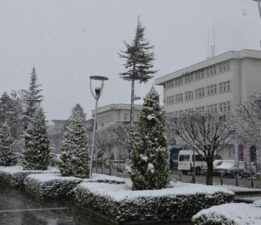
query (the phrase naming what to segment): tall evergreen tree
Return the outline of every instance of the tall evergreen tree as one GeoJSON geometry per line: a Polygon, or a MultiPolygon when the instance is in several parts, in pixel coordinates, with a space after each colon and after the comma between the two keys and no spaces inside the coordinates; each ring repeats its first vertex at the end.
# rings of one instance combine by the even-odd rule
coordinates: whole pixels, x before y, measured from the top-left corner
{"type": "Polygon", "coordinates": [[[154,61],[154,54],[152,50],[153,46],[151,46],[144,36],[145,27],[142,26],[142,25],[139,19],[138,24],[136,30],[135,36],[131,44],[124,42],[126,49],[119,54],[121,58],[125,58],[126,62],[124,66],[127,71],[120,73],[121,78],[128,81],[131,81],[131,105],[130,122],[133,123],[133,118],[134,114],[133,110],[134,104],[134,96],[135,81],[139,81],[141,83],[146,82],[153,77],[153,75],[156,71],[152,69],[153,67],[152,61],[154,61]]]}
{"type": "Polygon", "coordinates": [[[89,175],[89,148],[86,131],[85,126],[85,115],[81,106],[78,103],[73,109],[63,136],[59,166],[61,174],[64,176],[73,176],[83,178],[87,178],[89,175]]]}
{"type": "Polygon", "coordinates": [[[30,84],[29,89],[26,93],[24,101],[25,105],[24,122],[24,130],[26,130],[35,111],[40,104],[42,100],[43,96],[39,93],[42,91],[40,88],[41,85],[37,84],[37,76],[35,68],[33,67],[30,80],[30,84]]]}
{"type": "Polygon", "coordinates": [[[45,120],[45,116],[42,107],[38,107],[34,109],[34,113],[32,119],[31,119],[27,129],[25,132],[25,148],[23,154],[23,168],[25,169],[38,170],[46,170],[49,164],[49,142],[47,133],[47,129],[45,120]]]}
{"type": "Polygon", "coordinates": [[[23,114],[21,102],[20,98],[17,96],[16,92],[13,91],[9,96],[5,91],[2,95],[0,99],[0,126],[6,123],[9,127],[11,131],[12,138],[16,139],[20,139],[19,138],[22,132],[22,114],[23,114]]]}
{"type": "Polygon", "coordinates": [[[144,99],[144,102],[141,114],[138,131],[133,133],[132,134],[130,140],[130,150],[131,148],[130,159],[131,163],[127,170],[131,177],[133,184],[133,190],[156,189],[160,189],[166,187],[169,181],[169,176],[168,155],[167,148],[166,139],[164,135],[165,127],[165,114],[162,110],[159,104],[159,96],[154,87],[152,87],[150,91],[144,99]]]}
{"type": "Polygon", "coordinates": [[[5,123],[1,126],[0,131],[0,166],[11,166],[15,165],[17,161],[16,156],[12,149],[13,141],[11,134],[11,132],[7,124],[5,123]]]}

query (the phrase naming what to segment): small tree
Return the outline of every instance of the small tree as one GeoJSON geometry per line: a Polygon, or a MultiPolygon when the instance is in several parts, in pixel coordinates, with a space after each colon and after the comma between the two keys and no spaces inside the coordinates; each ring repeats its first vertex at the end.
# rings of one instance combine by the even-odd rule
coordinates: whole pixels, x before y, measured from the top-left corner
{"type": "Polygon", "coordinates": [[[15,153],[14,153],[12,148],[13,142],[13,140],[11,136],[11,132],[9,127],[8,127],[6,123],[2,125],[2,126],[0,129],[0,166],[12,166],[16,164],[17,160],[15,153]]]}
{"type": "Polygon", "coordinates": [[[31,119],[27,129],[25,132],[25,148],[23,154],[23,162],[22,164],[24,169],[37,170],[46,170],[49,164],[49,142],[48,138],[46,125],[45,120],[45,116],[42,108],[40,107],[39,107],[35,109],[32,119],[31,119]]]}
{"type": "Polygon", "coordinates": [[[188,112],[173,118],[172,122],[173,128],[175,128],[177,133],[190,148],[195,150],[198,154],[202,155],[206,162],[207,166],[206,185],[213,185],[213,162],[217,153],[228,143],[229,143],[235,129],[229,115],[219,114],[220,113],[200,112],[188,112]]]}
{"type": "Polygon", "coordinates": [[[159,96],[154,87],[150,91],[144,99],[144,102],[141,114],[138,131],[131,134],[130,141],[130,147],[131,151],[130,156],[130,165],[127,170],[131,177],[133,184],[133,190],[154,189],[158,189],[165,188],[169,181],[169,176],[168,155],[165,136],[164,137],[165,121],[165,115],[161,108],[159,104],[159,96]]]}
{"type": "Polygon", "coordinates": [[[86,133],[85,124],[85,115],[81,106],[78,103],[73,109],[63,136],[59,166],[60,171],[63,176],[73,176],[83,178],[89,178],[89,147],[86,133]]]}
{"type": "Polygon", "coordinates": [[[153,46],[151,46],[149,42],[145,39],[144,34],[145,29],[140,22],[138,19],[138,24],[136,29],[136,33],[132,44],[127,44],[129,43],[124,42],[126,49],[119,54],[121,58],[127,59],[124,65],[126,71],[119,74],[124,80],[131,81],[131,105],[130,120],[131,124],[133,123],[134,109],[133,110],[134,102],[134,93],[135,81],[139,81],[141,83],[146,82],[153,77],[152,75],[157,71],[152,70],[153,66],[152,62],[154,59],[154,55],[152,51],[153,46]]]}

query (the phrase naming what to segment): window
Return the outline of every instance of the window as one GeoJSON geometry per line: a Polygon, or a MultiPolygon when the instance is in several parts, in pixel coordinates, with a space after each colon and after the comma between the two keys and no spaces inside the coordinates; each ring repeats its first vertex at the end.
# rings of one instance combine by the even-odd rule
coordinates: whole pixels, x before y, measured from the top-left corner
{"type": "Polygon", "coordinates": [[[219,103],[219,110],[221,113],[230,112],[231,110],[231,105],[230,101],[225,102],[219,103]]]}
{"type": "Polygon", "coordinates": [[[207,86],[207,95],[209,96],[218,94],[217,93],[217,85],[216,84],[212,84],[214,85],[207,86]]]}
{"type": "Polygon", "coordinates": [[[190,161],[190,155],[179,155],[179,161],[190,161]]]}
{"type": "Polygon", "coordinates": [[[126,113],[124,113],[124,121],[128,121],[128,114],[126,113]]]}
{"type": "Polygon", "coordinates": [[[201,98],[203,98],[205,94],[204,92],[204,88],[200,88],[195,90],[195,95],[196,99],[201,98]]]}
{"type": "Polygon", "coordinates": [[[219,93],[224,93],[232,91],[231,90],[231,81],[225,81],[220,83],[219,84],[219,93]]]}
{"type": "Polygon", "coordinates": [[[189,91],[185,92],[185,100],[188,101],[193,99],[193,91],[189,91]]]}
{"type": "Polygon", "coordinates": [[[176,95],[175,96],[175,101],[176,103],[180,103],[183,102],[183,94],[181,93],[176,95]]]}
{"type": "Polygon", "coordinates": [[[205,108],[206,107],[202,106],[200,107],[196,107],[195,110],[199,112],[204,112],[205,108]]]}

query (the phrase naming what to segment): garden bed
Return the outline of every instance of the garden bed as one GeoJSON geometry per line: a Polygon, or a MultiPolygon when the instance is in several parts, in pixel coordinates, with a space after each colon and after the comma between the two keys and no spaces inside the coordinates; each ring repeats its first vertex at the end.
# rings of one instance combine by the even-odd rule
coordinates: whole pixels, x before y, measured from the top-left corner
{"type": "Polygon", "coordinates": [[[201,211],[194,216],[192,220],[196,225],[260,225],[261,223],[261,208],[253,204],[239,203],[229,203],[231,204],[226,204],[212,207],[208,209],[205,209],[201,211]]]}
{"type": "Polygon", "coordinates": [[[39,198],[46,199],[50,199],[67,198],[71,197],[72,191],[79,183],[84,182],[99,183],[122,184],[126,182],[124,180],[113,176],[109,176],[100,174],[93,174],[93,177],[90,179],[82,179],[74,177],[64,177],[57,173],[53,173],[49,174],[35,174],[26,176],[24,182],[25,190],[29,193],[39,198]]]}
{"type": "Polygon", "coordinates": [[[22,188],[23,186],[23,182],[26,176],[30,175],[31,174],[51,173],[57,173],[58,171],[57,169],[53,168],[51,168],[47,170],[22,170],[24,169],[20,166],[12,166],[10,167],[0,167],[0,183],[2,183],[6,184],[11,187],[17,187],[22,188]]]}
{"type": "Polygon", "coordinates": [[[175,184],[174,187],[158,190],[134,191],[131,190],[129,185],[125,184],[119,184],[93,183],[83,182],[74,188],[74,197],[78,205],[84,208],[95,210],[99,213],[108,217],[112,221],[117,224],[144,221],[162,222],[189,219],[202,209],[232,201],[234,197],[234,193],[225,189],[218,187],[214,187],[196,184],[175,184]]]}

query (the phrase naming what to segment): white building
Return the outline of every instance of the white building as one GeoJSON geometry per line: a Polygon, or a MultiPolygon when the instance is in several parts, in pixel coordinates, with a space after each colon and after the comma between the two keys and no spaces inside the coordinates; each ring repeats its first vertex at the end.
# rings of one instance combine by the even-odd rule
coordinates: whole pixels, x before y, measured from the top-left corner
{"type": "MultiPolygon", "coordinates": [[[[251,95],[258,91],[261,91],[261,51],[251,50],[242,50],[240,51],[230,51],[205,60],[172,73],[166,75],[156,79],[156,84],[164,86],[164,106],[167,114],[171,115],[175,115],[184,111],[194,110],[216,112],[221,111],[219,112],[233,111],[238,104],[245,100],[251,95]]],[[[234,158],[234,152],[232,149],[224,153],[224,158],[234,158]]]]}
{"type": "MultiPolygon", "coordinates": [[[[118,123],[129,123],[130,121],[130,104],[111,104],[98,108],[97,117],[97,130],[100,130],[105,129],[112,125],[114,125],[118,123]]],[[[142,105],[136,105],[135,103],[134,108],[134,123],[137,123],[139,120],[140,114],[141,108],[142,110],[142,105]]],[[[94,115],[94,109],[91,114],[94,115]]]]}
{"type": "MultiPolygon", "coordinates": [[[[97,135],[100,131],[100,133],[105,132],[111,132],[107,130],[106,129],[114,125],[119,124],[126,124],[130,123],[130,104],[112,104],[101,107],[98,108],[97,117],[97,135]]],[[[115,144],[111,144],[113,145],[108,144],[102,150],[104,151],[104,155],[103,158],[118,160],[125,160],[127,159],[129,155],[128,150],[125,145],[115,144]]],[[[138,122],[140,118],[140,113],[143,105],[139,105],[135,104],[134,107],[134,118],[133,122],[136,123],[138,122]]],[[[94,109],[92,113],[94,117],[94,109]]]]}

